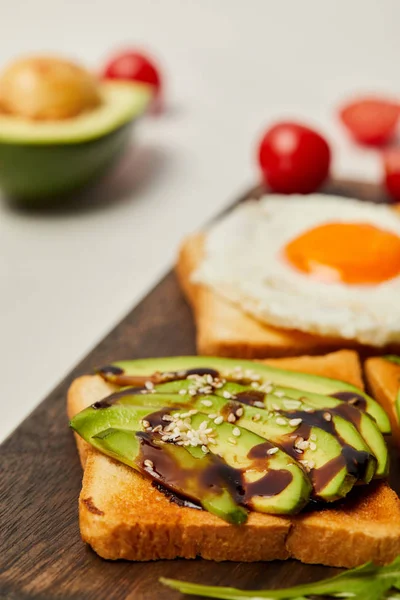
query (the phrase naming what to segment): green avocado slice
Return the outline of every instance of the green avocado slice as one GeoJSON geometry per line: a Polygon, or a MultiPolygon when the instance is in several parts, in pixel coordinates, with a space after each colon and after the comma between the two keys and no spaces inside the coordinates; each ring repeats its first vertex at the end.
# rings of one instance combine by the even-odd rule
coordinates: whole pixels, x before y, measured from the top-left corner
{"type": "Polygon", "coordinates": [[[341,395],[340,399],[357,398],[360,407],[375,420],[380,430],[384,433],[390,433],[390,423],[387,414],[379,404],[364,392],[351,384],[330,378],[285,370],[250,361],[215,357],[193,356],[186,356],[182,357],[170,357],[116,362],[99,370],[100,374],[108,380],[120,385],[135,385],[134,380],[151,376],[157,372],[174,374],[181,371],[205,369],[225,379],[234,376],[238,380],[245,378],[251,379],[251,373],[259,377],[259,383],[289,387],[324,395],[341,395]]]}
{"type": "Polygon", "coordinates": [[[231,467],[243,473],[243,482],[244,494],[243,503],[254,510],[271,514],[294,514],[300,511],[309,501],[311,490],[311,484],[301,467],[283,451],[269,441],[243,428],[224,422],[217,425],[203,413],[199,413],[191,417],[193,427],[197,429],[201,428],[202,424],[211,429],[210,435],[215,440],[207,446],[211,452],[219,456],[231,467]]]}
{"type": "MultiPolygon", "coordinates": [[[[364,481],[369,482],[375,472],[376,461],[351,423],[345,421],[343,426],[352,429],[355,438],[354,445],[358,447],[360,453],[346,454],[339,441],[332,433],[311,425],[304,433],[304,426],[297,424],[291,425],[287,418],[283,426],[275,421],[282,416],[274,409],[268,410],[258,408],[216,396],[204,396],[190,397],[187,393],[183,396],[176,394],[143,394],[141,390],[129,388],[113,394],[103,401],[104,405],[114,405],[151,406],[155,408],[162,408],[166,406],[177,407],[179,403],[184,411],[194,408],[214,419],[227,421],[234,420],[236,425],[255,433],[284,449],[297,462],[302,460],[313,485],[313,497],[329,502],[342,498],[350,491],[356,481],[358,472],[349,460],[363,460],[365,469],[363,475],[364,481]],[[296,446],[296,441],[301,441],[302,450],[296,446]],[[348,465],[353,467],[349,473],[348,465]],[[309,444],[306,439],[311,438],[309,444]]],[[[300,402],[295,401],[296,408],[302,406],[300,402]]],[[[180,381],[183,390],[186,382],[180,381]]],[[[309,416],[304,412],[303,418],[309,416]]]]}
{"type": "MultiPolygon", "coordinates": [[[[158,433],[165,446],[176,446],[168,442],[177,440],[176,434],[170,432],[165,439],[161,428],[167,426],[176,414],[175,425],[181,427],[184,419],[189,421],[191,441],[198,436],[197,442],[182,449],[198,458],[200,452],[220,457],[230,470],[227,475],[229,481],[240,481],[236,488],[241,490],[237,498],[241,503],[258,511],[277,514],[292,514],[299,511],[309,500],[311,489],[310,481],[301,467],[289,456],[270,442],[248,431],[224,422],[216,424],[205,415],[194,409],[189,413],[186,407],[180,410],[169,407],[154,412],[154,407],[134,406],[127,404],[114,404],[105,399],[75,416],[71,421],[71,427],[95,447],[104,451],[104,444],[99,441],[98,434],[107,429],[114,428],[136,431],[144,429],[147,434],[149,426],[152,432],[158,433]],[[204,442],[202,436],[207,436],[204,442]]],[[[192,478],[199,476],[193,471],[192,478]]],[[[123,396],[123,402],[130,396],[123,396]]],[[[154,402],[155,396],[148,399],[154,402]]],[[[146,398],[138,396],[139,401],[146,398]]]]}
{"type": "MultiPolygon", "coordinates": [[[[300,400],[306,405],[313,409],[316,414],[321,413],[323,417],[325,412],[331,415],[334,424],[339,434],[346,444],[354,445],[356,439],[353,433],[354,427],[363,439],[365,444],[363,449],[360,445],[355,446],[357,450],[361,450],[365,449],[365,445],[375,457],[377,462],[375,476],[377,478],[382,478],[388,475],[390,461],[387,446],[383,436],[376,423],[369,415],[346,401],[335,400],[334,398],[310,392],[305,393],[301,391],[290,388],[280,387],[278,391],[284,394],[285,397],[295,400],[300,400]],[[353,425],[350,432],[349,426],[353,425]]],[[[274,402],[269,395],[267,402],[274,402]]]]}
{"type": "Polygon", "coordinates": [[[117,404],[104,409],[90,407],[80,412],[71,420],[70,425],[83,439],[102,452],[151,477],[173,491],[199,502],[203,508],[233,524],[241,524],[247,520],[247,514],[244,508],[239,506],[234,496],[230,479],[225,477],[223,468],[204,453],[194,456],[184,448],[173,444],[167,444],[145,433],[142,421],[152,410],[144,407],[135,407],[117,404]],[[162,459],[157,461],[155,470],[145,465],[144,460],[151,460],[150,456],[154,457],[154,453],[162,459]],[[216,474],[211,487],[202,484],[203,479],[210,475],[210,470],[216,474]]]}
{"type": "Polygon", "coordinates": [[[131,431],[114,428],[110,428],[97,434],[91,439],[98,449],[109,456],[149,476],[174,492],[198,502],[204,509],[230,523],[236,525],[244,524],[247,519],[247,511],[237,504],[232,487],[225,464],[212,455],[202,453],[201,457],[195,457],[183,447],[164,443],[155,437],[139,431],[131,431]],[[212,476],[213,486],[207,485],[208,481],[212,476]]]}

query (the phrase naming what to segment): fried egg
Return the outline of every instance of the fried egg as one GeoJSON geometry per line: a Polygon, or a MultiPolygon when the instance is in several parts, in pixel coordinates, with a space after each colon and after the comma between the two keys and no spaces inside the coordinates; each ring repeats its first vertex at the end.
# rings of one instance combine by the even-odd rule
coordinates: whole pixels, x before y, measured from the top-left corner
{"type": "Polygon", "coordinates": [[[212,227],[206,235],[203,260],[192,277],[193,281],[207,285],[257,319],[267,324],[327,336],[355,340],[364,344],[379,346],[400,341],[400,218],[389,206],[371,204],[355,199],[315,194],[308,196],[289,196],[271,195],[241,204],[212,227]]]}

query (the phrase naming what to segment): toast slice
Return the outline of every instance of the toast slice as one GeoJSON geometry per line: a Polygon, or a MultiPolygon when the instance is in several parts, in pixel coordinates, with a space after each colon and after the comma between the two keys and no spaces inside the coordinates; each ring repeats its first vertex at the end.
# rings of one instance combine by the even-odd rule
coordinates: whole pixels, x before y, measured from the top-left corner
{"type": "Polygon", "coordinates": [[[373,395],[385,409],[390,419],[393,437],[398,446],[400,444],[400,428],[399,417],[396,405],[396,400],[400,395],[400,364],[396,364],[380,357],[375,357],[368,359],[365,363],[365,371],[368,383],[373,395]]]}
{"type": "MultiPolygon", "coordinates": [[[[112,559],[146,560],[200,557],[213,560],[254,561],[296,558],[305,562],[341,567],[353,567],[371,559],[381,564],[391,562],[400,551],[400,501],[387,484],[382,482],[359,488],[339,506],[294,517],[281,517],[251,512],[245,526],[235,527],[207,512],[179,506],[153,487],[150,481],[131,469],[105,456],[79,440],[78,447],[85,470],[79,504],[79,517],[82,538],[102,557],[112,559]]],[[[264,362],[290,369],[340,378],[362,388],[361,371],[357,353],[349,351],[341,351],[322,357],[304,357],[264,362]]],[[[109,393],[114,388],[97,376],[84,376],[74,381],[68,393],[68,411],[69,417],[109,393]]]]}
{"type": "MultiPolygon", "coordinates": [[[[378,353],[376,349],[364,347],[355,341],[324,337],[295,330],[284,329],[266,325],[246,314],[239,308],[214,292],[206,286],[195,284],[191,281],[191,276],[202,260],[204,244],[204,233],[197,233],[186,238],[181,247],[176,266],[176,272],[181,287],[193,310],[197,332],[197,350],[199,354],[230,357],[251,358],[286,357],[305,354],[314,355],[322,354],[342,348],[352,348],[369,355],[378,353]]],[[[396,353],[399,348],[392,347],[390,351],[396,353]]]]}

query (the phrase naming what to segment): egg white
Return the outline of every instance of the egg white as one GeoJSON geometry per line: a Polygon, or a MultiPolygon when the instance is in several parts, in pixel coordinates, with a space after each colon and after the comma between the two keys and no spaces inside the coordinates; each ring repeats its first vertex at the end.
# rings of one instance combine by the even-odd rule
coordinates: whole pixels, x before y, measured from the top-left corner
{"type": "Polygon", "coordinates": [[[341,282],[333,283],[324,283],[296,270],[283,256],[283,249],[287,243],[310,229],[329,222],[348,222],[367,223],[392,232],[400,236],[400,219],[390,207],[370,204],[356,199],[314,194],[309,196],[291,196],[271,195],[241,204],[212,227],[206,235],[204,259],[192,277],[193,281],[207,285],[226,298],[240,306],[242,310],[264,323],[330,337],[340,337],[375,346],[382,346],[392,342],[400,342],[400,277],[372,285],[352,285],[341,282]]]}

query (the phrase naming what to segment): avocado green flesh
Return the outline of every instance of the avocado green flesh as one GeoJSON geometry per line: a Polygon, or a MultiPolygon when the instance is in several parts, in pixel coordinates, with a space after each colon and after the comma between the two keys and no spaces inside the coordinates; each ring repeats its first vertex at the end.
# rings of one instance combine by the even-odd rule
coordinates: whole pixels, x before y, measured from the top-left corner
{"type": "Polygon", "coordinates": [[[309,392],[305,395],[304,392],[290,388],[286,388],[280,387],[279,390],[283,392],[286,397],[299,400],[314,409],[319,410],[323,408],[330,409],[336,409],[343,404],[350,409],[350,413],[345,418],[337,419],[337,415],[334,416],[334,422],[337,427],[338,432],[345,442],[360,450],[369,450],[375,457],[377,461],[375,477],[379,478],[387,476],[389,468],[389,456],[387,447],[382,434],[378,428],[376,423],[368,414],[353,407],[348,406],[345,402],[329,397],[309,392]],[[353,431],[355,428],[358,432],[365,443],[361,446],[358,439],[358,445],[354,446],[356,439],[353,431]],[[357,415],[353,421],[352,414],[357,415]]]}
{"type": "Polygon", "coordinates": [[[89,407],[78,413],[71,419],[70,425],[82,438],[93,446],[98,447],[98,442],[94,437],[102,431],[112,428],[128,429],[132,431],[143,431],[141,420],[149,414],[149,407],[128,406],[115,404],[105,409],[98,409],[89,407]]]}
{"type": "MultiPolygon", "coordinates": [[[[208,456],[203,454],[199,459],[193,456],[185,448],[170,444],[159,444],[160,450],[170,456],[172,463],[179,467],[181,474],[189,473],[189,477],[183,477],[184,487],[179,484],[179,479],[166,481],[155,472],[150,473],[153,479],[158,480],[173,491],[200,503],[204,509],[232,524],[240,525],[247,521],[247,511],[242,507],[238,505],[228,490],[219,488],[217,491],[200,485],[201,477],[210,466],[210,460],[208,456]],[[193,474],[198,475],[193,478],[193,474]]],[[[149,474],[146,468],[141,468],[137,462],[140,452],[140,444],[136,432],[113,428],[97,433],[94,439],[97,448],[109,456],[143,473],[149,474]]]]}
{"type": "MultiPolygon", "coordinates": [[[[306,408],[320,411],[324,409],[341,407],[349,411],[351,415],[357,415],[360,420],[355,424],[339,415],[333,414],[333,423],[337,433],[345,444],[360,452],[369,453],[369,458],[365,462],[361,480],[367,484],[374,477],[385,477],[388,471],[389,463],[389,457],[385,441],[376,424],[367,414],[349,405],[344,401],[322,395],[276,386],[273,393],[265,395],[265,408],[272,412],[280,410],[289,414],[296,409],[301,412],[306,408]],[[281,394],[284,398],[276,396],[275,392],[281,394]],[[294,400],[294,404],[290,405],[290,400],[294,400]]],[[[184,402],[191,398],[188,394],[181,396],[178,392],[189,389],[191,382],[187,380],[182,380],[155,385],[156,394],[165,394],[163,402],[168,404],[172,402],[184,402]]],[[[293,433],[297,427],[286,429],[274,424],[273,420],[269,419],[265,426],[262,420],[255,422],[251,421],[246,424],[239,423],[243,426],[279,444],[279,435],[286,433],[293,433]],[[268,428],[261,431],[261,425],[268,428]]],[[[336,491],[334,485],[339,483],[341,477],[337,476],[324,490],[322,496],[326,500],[335,499],[341,497],[347,493],[349,484],[354,478],[343,469],[343,487],[339,486],[336,491]]],[[[316,456],[318,460],[307,451],[301,458],[305,460],[312,460],[318,469],[341,452],[335,451],[331,444],[326,445],[326,440],[319,446],[319,450],[316,456]]],[[[242,392],[248,391],[250,387],[228,381],[221,389],[215,390],[215,394],[220,397],[227,392],[234,397],[242,392]]],[[[247,407],[245,413],[254,417],[261,410],[254,407],[247,407]]],[[[151,403],[154,394],[144,395],[144,403],[151,403]]],[[[195,403],[195,408],[205,411],[201,404],[204,398],[195,403]]],[[[213,408],[217,408],[214,400],[215,396],[207,397],[206,401],[213,401],[213,408]]],[[[135,396],[129,401],[133,404],[141,402],[135,400],[135,396]]],[[[332,439],[332,435],[326,434],[325,438],[332,439]]],[[[222,407],[221,402],[218,407],[219,412],[222,407]]],[[[336,449],[340,445],[336,439],[336,449]]],[[[311,435],[317,434],[312,430],[311,435]]],[[[240,396],[236,399],[240,402],[240,396]]]]}
{"type": "MultiPolygon", "coordinates": [[[[243,470],[244,488],[252,485],[260,492],[248,498],[247,503],[257,511],[280,514],[291,514],[299,511],[309,500],[311,485],[303,470],[287,455],[282,450],[271,456],[265,456],[255,464],[247,455],[254,446],[266,444],[266,440],[244,429],[240,430],[241,434],[238,438],[234,433],[235,427],[227,423],[216,425],[210,421],[215,437],[215,443],[209,446],[211,453],[220,456],[230,467],[243,470]],[[266,481],[265,485],[258,488],[254,480],[265,476],[271,479],[266,481]],[[279,471],[275,478],[283,477],[282,490],[273,479],[276,474],[271,471],[279,471]]],[[[113,404],[105,408],[87,408],[73,418],[70,426],[87,441],[103,452],[104,445],[98,436],[100,432],[112,428],[134,431],[143,431],[141,420],[153,412],[155,407],[132,406],[127,404],[113,404]]],[[[191,426],[197,430],[207,418],[205,414],[199,413],[192,417],[191,426]]],[[[199,457],[199,449],[190,447],[180,449],[193,454],[194,458],[199,457]]],[[[169,443],[164,446],[180,448],[169,443]]],[[[142,396],[137,396],[138,401],[146,399],[142,396]]],[[[175,408],[171,413],[178,412],[175,408]]],[[[160,398],[162,403],[166,398],[160,398]]]]}
{"type": "Polygon", "coordinates": [[[249,370],[260,375],[262,382],[268,381],[275,385],[281,385],[319,394],[330,395],[340,392],[352,392],[363,397],[366,402],[366,411],[377,423],[380,430],[384,433],[390,433],[390,424],[387,414],[379,404],[364,392],[351,384],[330,378],[285,370],[258,363],[252,361],[200,356],[185,356],[181,357],[172,357],[116,362],[112,365],[123,370],[125,375],[136,375],[149,376],[155,372],[172,372],[201,367],[213,368],[219,371],[222,377],[231,373],[236,366],[249,370]]]}
{"type": "Polygon", "coordinates": [[[145,84],[116,81],[102,81],[100,85],[101,103],[97,106],[73,117],[56,120],[32,120],[12,114],[0,113],[0,142],[6,144],[16,144],[37,146],[52,144],[75,144],[93,140],[108,134],[141,115],[148,105],[152,97],[151,87],[145,84]]]}
{"type": "MultiPolygon", "coordinates": [[[[244,486],[245,491],[253,489],[259,490],[247,498],[246,503],[257,511],[273,514],[293,514],[300,511],[309,501],[311,485],[303,470],[285,453],[280,450],[270,456],[263,451],[264,457],[256,460],[249,457],[256,446],[274,447],[263,438],[245,429],[224,422],[218,425],[214,425],[213,421],[207,419],[209,427],[213,427],[213,433],[216,442],[209,445],[209,451],[220,456],[227,464],[236,469],[243,470],[244,486]],[[275,478],[279,479],[282,474],[282,488],[278,484],[278,492],[273,493],[275,478]],[[241,435],[235,436],[234,431],[239,431],[241,435]],[[263,477],[265,482],[263,486],[263,477]],[[255,482],[259,483],[258,487],[255,482]]],[[[199,413],[192,417],[192,425],[197,430],[205,419],[205,414],[199,413]]]]}
{"type": "MultiPolygon", "coordinates": [[[[357,480],[353,475],[349,474],[345,465],[335,474],[325,480],[323,487],[319,486],[317,476],[318,470],[331,461],[341,455],[341,445],[333,435],[315,426],[310,429],[310,434],[316,437],[315,443],[318,448],[317,452],[307,447],[301,455],[295,453],[293,444],[295,442],[288,437],[295,432],[298,426],[290,426],[288,422],[285,427],[276,423],[276,413],[273,419],[270,412],[243,404],[243,416],[237,418],[235,425],[250,431],[282,447],[296,462],[300,459],[314,462],[314,466],[310,477],[314,482],[314,496],[322,500],[329,502],[340,499],[348,493],[357,480]],[[256,417],[256,421],[252,420],[256,417]]],[[[229,401],[217,396],[202,396],[195,398],[171,394],[145,394],[131,393],[128,388],[116,401],[122,405],[147,406],[159,409],[166,406],[176,406],[179,401],[186,412],[189,407],[198,410],[206,415],[211,414],[224,415],[225,410],[229,407],[229,401]]],[[[367,482],[371,479],[375,471],[376,461],[371,457],[369,474],[367,482]]],[[[157,393],[161,387],[165,389],[169,384],[156,385],[157,393]]],[[[180,382],[182,390],[187,382],[183,380],[180,382]]],[[[360,438],[360,445],[362,450],[365,446],[360,438]]],[[[359,437],[356,431],[354,436],[359,437]]],[[[205,420],[203,415],[200,420],[205,420]]]]}
{"type": "MultiPolygon", "coordinates": [[[[303,409],[311,409],[319,414],[326,409],[330,408],[339,409],[344,409],[346,418],[334,413],[332,415],[332,421],[334,428],[334,433],[347,445],[358,451],[370,454],[365,466],[365,470],[360,479],[367,484],[375,476],[380,477],[387,474],[388,455],[385,442],[377,426],[373,422],[373,432],[371,428],[371,420],[366,413],[348,405],[346,401],[339,400],[326,396],[279,386],[275,386],[273,392],[265,394],[264,403],[266,409],[270,411],[279,410],[289,419],[298,416],[304,420],[313,422],[312,415],[303,409]],[[370,440],[381,459],[378,469],[377,459],[372,448],[365,440],[370,440]],[[357,426],[347,419],[355,415],[360,418],[360,425],[357,421],[357,426]]],[[[234,395],[247,391],[245,386],[229,382],[225,387],[216,392],[223,395],[225,389],[234,395]]],[[[331,425],[322,418],[318,418],[321,427],[316,426],[320,432],[323,427],[330,429],[331,425]]],[[[324,449],[326,444],[320,444],[324,449]]]]}

